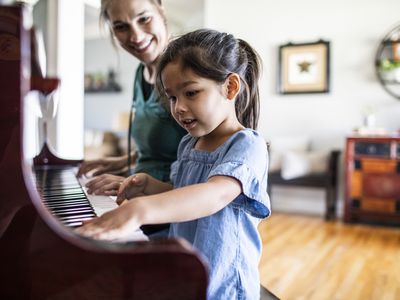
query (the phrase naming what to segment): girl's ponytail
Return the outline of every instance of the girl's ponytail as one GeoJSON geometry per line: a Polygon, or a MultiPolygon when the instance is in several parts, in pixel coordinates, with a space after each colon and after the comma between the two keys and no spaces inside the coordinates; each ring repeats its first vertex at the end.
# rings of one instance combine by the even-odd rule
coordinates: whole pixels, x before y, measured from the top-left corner
{"type": "Polygon", "coordinates": [[[260,58],[256,51],[244,40],[238,39],[240,55],[244,59],[242,59],[246,66],[244,73],[244,77],[242,81],[244,85],[244,93],[238,96],[243,98],[236,102],[236,113],[240,122],[247,127],[255,129],[257,128],[260,108],[259,102],[259,89],[258,85],[261,69],[260,58]]]}

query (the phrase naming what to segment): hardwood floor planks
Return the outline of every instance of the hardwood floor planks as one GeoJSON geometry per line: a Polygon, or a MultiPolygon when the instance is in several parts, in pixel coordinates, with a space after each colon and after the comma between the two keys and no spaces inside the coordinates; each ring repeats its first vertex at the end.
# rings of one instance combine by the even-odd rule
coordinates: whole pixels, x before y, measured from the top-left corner
{"type": "Polygon", "coordinates": [[[400,299],[400,228],[376,226],[361,224],[346,224],[340,221],[325,221],[321,218],[274,213],[272,217],[262,222],[259,227],[263,242],[263,253],[260,263],[261,284],[282,299],[332,300],[351,299],[391,300],[400,299]]]}

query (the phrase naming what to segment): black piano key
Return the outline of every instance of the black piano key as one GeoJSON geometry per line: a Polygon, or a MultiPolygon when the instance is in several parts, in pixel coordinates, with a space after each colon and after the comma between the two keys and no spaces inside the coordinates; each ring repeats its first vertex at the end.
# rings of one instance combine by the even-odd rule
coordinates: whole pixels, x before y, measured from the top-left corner
{"type": "Polygon", "coordinates": [[[64,225],[71,227],[76,227],[82,225],[82,221],[91,219],[97,216],[91,204],[87,198],[74,173],[71,168],[61,169],[49,169],[36,170],[36,186],[44,204],[54,216],[58,218],[64,225]]]}
{"type": "Polygon", "coordinates": [[[42,197],[44,200],[44,202],[57,202],[71,200],[71,201],[73,200],[86,199],[87,201],[86,195],[82,194],[80,195],[75,195],[59,197],[42,197]]]}
{"type": "Polygon", "coordinates": [[[75,216],[72,216],[58,218],[63,221],[74,220],[82,220],[82,218],[86,218],[90,217],[92,218],[96,216],[94,213],[86,213],[88,214],[84,214],[75,216]]]}
{"type": "Polygon", "coordinates": [[[81,186],[74,183],[75,184],[61,185],[55,185],[50,187],[46,187],[42,188],[38,187],[38,190],[43,193],[47,192],[63,190],[68,189],[81,188],[81,186]]]}
{"type": "Polygon", "coordinates": [[[65,208],[72,207],[77,207],[75,208],[82,207],[91,207],[91,205],[85,201],[80,201],[82,202],[72,203],[64,203],[52,204],[46,205],[46,207],[52,210],[57,209],[61,209],[65,207],[65,208]]]}
{"type": "Polygon", "coordinates": [[[41,192],[41,194],[45,196],[62,195],[74,194],[78,193],[82,193],[82,191],[81,187],[76,187],[74,188],[68,188],[53,190],[49,190],[41,192]]]}
{"type": "Polygon", "coordinates": [[[92,209],[85,209],[83,210],[75,210],[77,211],[70,210],[58,211],[54,211],[54,214],[60,217],[75,216],[79,216],[79,217],[86,214],[90,214],[91,216],[95,216],[95,215],[92,209]]]}
{"type": "Polygon", "coordinates": [[[76,199],[80,197],[82,198],[86,198],[86,195],[82,192],[80,193],[69,194],[61,195],[42,195],[42,198],[48,201],[60,199],[76,199]]]}
{"type": "Polygon", "coordinates": [[[48,208],[52,211],[56,213],[60,212],[66,212],[81,211],[85,211],[89,210],[93,211],[91,206],[87,205],[86,206],[70,207],[71,206],[66,207],[62,207],[48,208]]]}

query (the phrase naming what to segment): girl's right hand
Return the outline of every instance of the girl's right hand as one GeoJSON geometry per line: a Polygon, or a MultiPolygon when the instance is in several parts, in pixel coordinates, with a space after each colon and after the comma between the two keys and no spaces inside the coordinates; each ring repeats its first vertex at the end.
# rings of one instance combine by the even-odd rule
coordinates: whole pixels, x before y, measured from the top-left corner
{"type": "Polygon", "coordinates": [[[144,173],[139,173],[134,175],[133,175],[125,179],[122,183],[117,194],[117,203],[120,204],[125,200],[127,200],[136,197],[145,195],[145,191],[148,181],[148,175],[144,173]]]}
{"type": "Polygon", "coordinates": [[[105,158],[94,160],[84,161],[81,165],[78,171],[77,176],[79,177],[93,170],[95,170],[92,175],[93,176],[100,175],[106,173],[113,173],[121,171],[125,168],[127,164],[127,160],[123,157],[113,157],[105,158]]]}

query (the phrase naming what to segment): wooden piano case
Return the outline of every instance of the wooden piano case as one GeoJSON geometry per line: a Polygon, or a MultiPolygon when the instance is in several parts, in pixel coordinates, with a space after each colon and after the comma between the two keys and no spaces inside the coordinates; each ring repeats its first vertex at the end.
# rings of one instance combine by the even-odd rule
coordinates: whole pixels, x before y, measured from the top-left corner
{"type": "MultiPolygon", "coordinates": [[[[48,81],[43,78],[31,78],[30,43],[30,29],[27,20],[29,13],[23,6],[0,6],[0,92],[1,98],[0,121],[0,299],[206,299],[207,275],[206,267],[196,251],[183,241],[176,239],[157,240],[148,242],[111,243],[82,238],[59,222],[45,207],[32,181],[32,168],[25,163],[23,139],[25,132],[23,121],[23,110],[28,92],[32,89],[46,89],[48,81]]],[[[58,159],[45,159],[48,164],[72,164],[77,162],[58,159]]]]}

